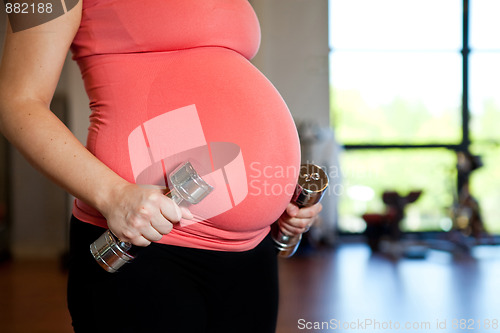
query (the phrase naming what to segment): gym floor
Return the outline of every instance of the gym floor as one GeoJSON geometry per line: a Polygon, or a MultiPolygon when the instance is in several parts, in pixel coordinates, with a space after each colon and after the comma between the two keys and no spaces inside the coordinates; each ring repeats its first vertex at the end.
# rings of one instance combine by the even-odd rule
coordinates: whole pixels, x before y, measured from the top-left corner
{"type": "MultiPolygon", "coordinates": [[[[339,244],[335,249],[321,249],[310,254],[280,260],[281,292],[281,306],[277,333],[346,331],[353,332],[385,332],[410,330],[421,332],[455,332],[463,330],[488,331],[500,331],[500,282],[500,248],[496,246],[477,246],[468,254],[459,255],[444,251],[429,250],[424,258],[415,259],[395,258],[372,253],[366,245],[358,243],[339,244]]],[[[12,261],[0,263],[0,333],[35,333],[40,332],[61,333],[72,332],[65,301],[66,274],[57,261],[12,261]]]]}

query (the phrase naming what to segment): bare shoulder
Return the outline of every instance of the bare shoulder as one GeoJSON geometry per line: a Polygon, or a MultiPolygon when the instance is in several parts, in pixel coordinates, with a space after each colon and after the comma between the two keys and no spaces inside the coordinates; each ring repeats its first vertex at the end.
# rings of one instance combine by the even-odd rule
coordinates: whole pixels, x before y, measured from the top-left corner
{"type": "Polygon", "coordinates": [[[72,1],[50,2],[16,2],[6,1],[5,8],[8,18],[7,29],[0,68],[0,91],[6,94],[15,91],[23,91],[26,97],[38,98],[49,101],[57,84],[62,67],[72,41],[80,25],[82,10],[82,0],[74,0],[72,1]],[[61,4],[60,8],[50,3],[61,4]],[[71,4],[67,7],[61,5],[71,4]]]}
{"type": "Polygon", "coordinates": [[[73,25],[81,14],[81,2],[84,0],[68,0],[55,2],[51,1],[47,2],[19,1],[5,0],[5,11],[8,17],[11,30],[14,33],[26,30],[36,31],[40,29],[32,29],[40,26],[41,31],[49,27],[46,23],[59,19],[53,23],[73,25]]]}

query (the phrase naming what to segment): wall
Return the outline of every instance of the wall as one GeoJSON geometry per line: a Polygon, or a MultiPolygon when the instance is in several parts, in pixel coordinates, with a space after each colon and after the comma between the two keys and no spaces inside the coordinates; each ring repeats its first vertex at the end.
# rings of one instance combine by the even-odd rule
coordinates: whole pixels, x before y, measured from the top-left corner
{"type": "MultiPolygon", "coordinates": [[[[10,228],[10,224],[8,220],[9,182],[9,145],[4,137],[0,136],[0,260],[9,255],[10,228]]],[[[6,16],[2,12],[0,15],[0,50],[4,41],[5,20],[6,16]]]]}
{"type": "Polygon", "coordinates": [[[253,62],[273,83],[280,92],[287,103],[294,118],[299,122],[303,120],[314,120],[325,125],[329,125],[329,97],[328,56],[329,52],[328,39],[328,0],[252,0],[251,3],[258,15],[262,31],[262,38],[260,50],[253,62]]]}

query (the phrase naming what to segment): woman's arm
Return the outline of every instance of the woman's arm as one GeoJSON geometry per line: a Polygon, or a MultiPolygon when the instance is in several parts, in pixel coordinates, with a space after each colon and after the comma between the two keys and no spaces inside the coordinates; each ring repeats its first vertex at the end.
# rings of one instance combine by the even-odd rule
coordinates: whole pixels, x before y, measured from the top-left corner
{"type": "Polygon", "coordinates": [[[125,181],[96,158],[79,142],[63,123],[50,111],[49,107],[70,45],[79,27],[82,9],[80,0],[78,5],[62,16],[41,25],[15,33],[8,27],[2,60],[0,66],[0,130],[5,136],[25,157],[36,168],[70,193],[86,202],[100,211],[108,221],[108,225],[115,234],[124,241],[129,241],[136,245],[146,246],[152,241],[158,240],[172,229],[172,222],[178,222],[183,214],[185,218],[189,218],[189,212],[183,211],[168,198],[163,195],[159,189],[145,189],[125,181]]]}

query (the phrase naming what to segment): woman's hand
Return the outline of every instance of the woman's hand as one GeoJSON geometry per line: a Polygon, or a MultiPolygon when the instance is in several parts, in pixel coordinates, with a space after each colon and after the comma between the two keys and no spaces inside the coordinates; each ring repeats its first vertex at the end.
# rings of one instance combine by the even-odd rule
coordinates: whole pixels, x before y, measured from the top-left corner
{"type": "Polygon", "coordinates": [[[174,223],[178,223],[182,218],[187,219],[194,218],[187,208],[178,206],[174,201],[164,195],[164,191],[159,187],[144,187],[129,183],[124,186],[115,189],[111,198],[101,210],[101,212],[107,220],[108,226],[113,233],[122,241],[126,241],[138,246],[147,246],[154,241],[158,241],[172,230],[174,223]]]}
{"type": "Polygon", "coordinates": [[[296,204],[289,203],[285,211],[278,220],[281,229],[284,234],[289,236],[296,235],[306,232],[316,220],[319,213],[322,209],[322,205],[319,203],[309,207],[299,208],[296,204]]]}

